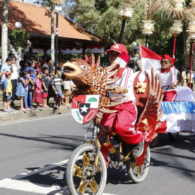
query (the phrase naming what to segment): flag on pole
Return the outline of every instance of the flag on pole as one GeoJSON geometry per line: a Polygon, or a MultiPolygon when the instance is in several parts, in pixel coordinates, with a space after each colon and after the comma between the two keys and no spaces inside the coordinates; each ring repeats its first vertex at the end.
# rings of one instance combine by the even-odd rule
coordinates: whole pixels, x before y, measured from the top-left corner
{"type": "Polygon", "coordinates": [[[141,53],[142,69],[143,71],[152,69],[153,67],[154,69],[155,70],[161,68],[161,63],[160,65],[161,58],[162,57],[151,50],[143,46],[141,46],[141,53]]]}
{"type": "Polygon", "coordinates": [[[128,62],[130,58],[131,57],[124,52],[122,52],[116,59],[114,63],[119,64],[121,68],[125,68],[127,63],[128,63],[128,62]]]}

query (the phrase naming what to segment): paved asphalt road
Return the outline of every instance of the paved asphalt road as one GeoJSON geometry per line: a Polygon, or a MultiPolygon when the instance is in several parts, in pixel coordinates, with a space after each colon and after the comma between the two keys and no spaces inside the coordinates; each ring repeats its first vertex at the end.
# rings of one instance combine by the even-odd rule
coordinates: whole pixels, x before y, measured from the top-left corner
{"type": "MultiPolygon", "coordinates": [[[[67,195],[66,189],[64,189],[66,182],[64,178],[67,160],[74,149],[78,146],[83,143],[86,126],[81,126],[75,122],[70,115],[57,115],[50,117],[33,119],[26,121],[9,123],[5,124],[0,124],[0,195],[21,195],[46,194],[50,195],[55,194],[62,194],[67,195]],[[29,174],[23,174],[29,172],[29,174]]],[[[186,194],[191,195],[195,195],[195,136],[191,136],[183,134],[179,136],[178,140],[173,142],[169,140],[168,135],[161,135],[159,143],[157,147],[151,150],[152,161],[154,165],[150,167],[149,173],[145,181],[139,184],[132,184],[129,180],[124,168],[122,167],[117,170],[109,168],[107,183],[105,190],[105,195],[111,194],[124,195],[128,194],[137,195],[174,195],[172,194],[182,195],[186,194]]]]}

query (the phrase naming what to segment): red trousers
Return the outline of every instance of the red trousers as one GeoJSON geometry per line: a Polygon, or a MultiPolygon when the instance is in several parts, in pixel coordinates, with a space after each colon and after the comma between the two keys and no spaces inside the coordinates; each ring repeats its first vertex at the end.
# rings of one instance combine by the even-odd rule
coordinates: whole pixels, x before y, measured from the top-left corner
{"type": "Polygon", "coordinates": [[[164,92],[164,96],[163,101],[166,101],[171,102],[175,101],[176,95],[177,97],[177,92],[174,90],[170,91],[164,92]]]}
{"type": "MultiPolygon", "coordinates": [[[[143,140],[143,138],[141,134],[136,132],[134,128],[134,125],[136,121],[137,117],[137,110],[136,106],[134,102],[129,102],[125,103],[122,103],[124,104],[112,108],[113,110],[117,110],[118,111],[117,113],[109,114],[104,114],[100,124],[102,126],[107,126],[111,127],[111,131],[113,131],[119,135],[125,142],[131,145],[135,145],[139,143],[143,140]]],[[[101,152],[103,153],[104,157],[108,157],[107,156],[108,149],[102,144],[101,152]]],[[[109,139],[110,139],[111,133],[109,133],[108,138],[109,139]]]]}

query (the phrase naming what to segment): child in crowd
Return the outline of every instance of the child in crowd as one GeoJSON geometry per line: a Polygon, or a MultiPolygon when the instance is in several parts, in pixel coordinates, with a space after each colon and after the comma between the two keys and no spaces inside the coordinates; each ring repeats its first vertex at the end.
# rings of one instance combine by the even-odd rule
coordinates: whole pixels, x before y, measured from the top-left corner
{"type": "Polygon", "coordinates": [[[26,67],[25,71],[28,72],[29,72],[29,69],[32,68],[33,68],[33,62],[34,61],[30,60],[27,62],[28,66],[29,67],[26,67]]]}
{"type": "Polygon", "coordinates": [[[33,67],[29,67],[28,71],[31,79],[29,84],[28,93],[29,107],[30,109],[34,109],[33,106],[33,101],[34,91],[34,87],[36,80],[35,71],[33,67]]]}
{"type": "Polygon", "coordinates": [[[28,73],[24,71],[21,74],[21,76],[19,80],[19,83],[16,89],[16,94],[19,98],[20,96],[20,110],[26,112],[26,108],[25,110],[26,106],[24,109],[24,99],[26,95],[26,88],[24,87],[28,86],[28,85],[30,81],[30,77],[28,77],[28,73]]]}
{"type": "Polygon", "coordinates": [[[4,112],[11,112],[15,110],[11,108],[10,107],[9,105],[11,100],[12,94],[12,86],[11,79],[10,81],[11,75],[12,73],[10,71],[6,71],[5,74],[6,79],[4,80],[2,84],[3,84],[3,96],[4,108],[4,112]]]}
{"type": "Polygon", "coordinates": [[[36,70],[35,71],[37,75],[41,72],[42,72],[41,64],[42,63],[38,62],[38,65],[36,70]]]}
{"type": "Polygon", "coordinates": [[[34,103],[38,104],[37,105],[37,109],[41,109],[40,104],[43,104],[42,89],[42,83],[41,81],[42,77],[42,73],[39,73],[36,79],[36,81],[34,93],[34,101],[33,99],[34,103]]]}
{"type": "Polygon", "coordinates": [[[56,102],[58,105],[59,114],[61,114],[61,104],[63,98],[64,100],[64,97],[62,93],[62,89],[61,84],[62,86],[62,81],[60,77],[61,73],[61,68],[58,67],[56,70],[56,73],[52,80],[52,87],[54,91],[55,95],[56,102]]]}
{"type": "Polygon", "coordinates": [[[69,108],[71,107],[70,104],[70,98],[71,97],[67,96],[71,94],[71,90],[75,87],[74,83],[68,78],[65,77],[65,73],[63,72],[65,72],[65,68],[63,68],[62,78],[63,80],[63,92],[65,96],[64,100],[65,104],[63,104],[69,108]]]}
{"type": "Polygon", "coordinates": [[[23,74],[21,73],[26,70],[28,67],[28,62],[29,61],[24,60],[20,61],[20,63],[19,74],[23,74]]]}
{"type": "Polygon", "coordinates": [[[49,69],[46,67],[43,68],[43,73],[41,81],[42,81],[43,96],[43,107],[46,108],[48,107],[47,102],[48,95],[50,82],[51,81],[49,75],[49,69]]]}

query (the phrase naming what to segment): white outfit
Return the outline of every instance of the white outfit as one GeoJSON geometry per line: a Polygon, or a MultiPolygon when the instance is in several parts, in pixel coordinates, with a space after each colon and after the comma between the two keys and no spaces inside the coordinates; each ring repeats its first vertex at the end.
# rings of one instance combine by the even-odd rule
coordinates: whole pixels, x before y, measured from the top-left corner
{"type": "Polygon", "coordinates": [[[119,86],[123,87],[128,90],[128,93],[122,94],[110,94],[110,97],[125,96],[124,98],[117,100],[114,101],[123,102],[130,102],[130,101],[134,102],[136,101],[135,98],[133,90],[133,80],[134,82],[133,70],[131,68],[125,67],[127,68],[122,69],[124,68],[121,69],[116,77],[117,77],[121,78],[116,82],[115,83],[110,85],[110,87],[116,88],[115,87],[119,86]]]}
{"type": "Polygon", "coordinates": [[[70,90],[71,88],[71,81],[63,81],[62,83],[65,90],[70,90]]]}
{"type": "Polygon", "coordinates": [[[166,72],[161,72],[161,68],[156,70],[156,72],[158,75],[159,80],[162,82],[162,86],[161,84],[163,90],[166,91],[167,91],[167,88],[173,83],[177,84],[177,77],[178,71],[175,67],[171,67],[170,70],[169,72],[169,70],[166,72]]]}
{"type": "Polygon", "coordinates": [[[73,80],[68,80],[70,81],[63,81],[62,84],[64,88],[64,90],[71,90],[71,87],[75,84],[71,81],[73,80]]]}
{"type": "Polygon", "coordinates": [[[12,67],[13,71],[11,75],[11,80],[17,80],[19,75],[18,74],[18,70],[15,64],[12,64],[12,67]]]}

